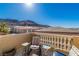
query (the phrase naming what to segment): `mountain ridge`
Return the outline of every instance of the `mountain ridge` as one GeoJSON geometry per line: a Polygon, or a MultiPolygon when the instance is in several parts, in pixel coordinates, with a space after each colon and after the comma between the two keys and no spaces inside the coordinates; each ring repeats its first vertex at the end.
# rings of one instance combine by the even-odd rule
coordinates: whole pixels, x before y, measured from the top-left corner
{"type": "Polygon", "coordinates": [[[0,22],[6,22],[10,25],[14,25],[23,26],[33,26],[46,27],[51,27],[48,25],[39,24],[31,20],[22,20],[10,19],[0,19],[0,22]]]}

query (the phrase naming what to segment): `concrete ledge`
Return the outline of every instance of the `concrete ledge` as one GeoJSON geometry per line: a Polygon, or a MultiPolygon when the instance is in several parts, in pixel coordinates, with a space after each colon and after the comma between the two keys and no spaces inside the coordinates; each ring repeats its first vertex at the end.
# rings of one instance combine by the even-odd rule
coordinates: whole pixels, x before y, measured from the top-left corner
{"type": "Polygon", "coordinates": [[[32,38],[32,35],[29,33],[25,34],[27,33],[22,33],[24,34],[14,34],[2,35],[0,37],[0,52],[8,51],[9,50],[25,42],[31,42],[32,38]]]}

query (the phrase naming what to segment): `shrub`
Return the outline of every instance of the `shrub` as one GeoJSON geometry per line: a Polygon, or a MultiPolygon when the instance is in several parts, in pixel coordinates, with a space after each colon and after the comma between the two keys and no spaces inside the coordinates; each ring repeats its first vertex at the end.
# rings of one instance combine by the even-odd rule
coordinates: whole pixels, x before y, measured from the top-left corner
{"type": "Polygon", "coordinates": [[[0,24],[0,32],[7,33],[9,33],[9,29],[8,28],[7,23],[3,22],[1,23],[0,24]]]}

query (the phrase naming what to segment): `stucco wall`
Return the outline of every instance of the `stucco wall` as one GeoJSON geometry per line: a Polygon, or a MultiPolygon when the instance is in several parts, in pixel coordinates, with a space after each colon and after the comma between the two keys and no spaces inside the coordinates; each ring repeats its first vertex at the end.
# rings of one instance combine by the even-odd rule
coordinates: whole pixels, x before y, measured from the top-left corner
{"type": "Polygon", "coordinates": [[[13,48],[22,43],[26,42],[30,42],[32,39],[32,35],[31,34],[27,34],[23,33],[25,34],[17,34],[11,35],[13,34],[5,35],[0,36],[0,52],[5,51],[6,51],[13,48]]]}
{"type": "Polygon", "coordinates": [[[79,50],[79,37],[74,37],[73,41],[73,45],[75,45],[79,50]]]}

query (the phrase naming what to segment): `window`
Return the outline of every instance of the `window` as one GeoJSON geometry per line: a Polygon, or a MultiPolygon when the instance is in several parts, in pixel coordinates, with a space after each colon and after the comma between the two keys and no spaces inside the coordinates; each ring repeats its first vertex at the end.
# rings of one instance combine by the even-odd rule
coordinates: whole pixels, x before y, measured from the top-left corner
{"type": "Polygon", "coordinates": [[[66,46],[66,51],[68,48],[68,46],[66,46]]]}
{"type": "Polygon", "coordinates": [[[60,43],[59,45],[59,49],[61,47],[60,43]]]}
{"type": "Polygon", "coordinates": [[[45,45],[47,42],[48,41],[45,41],[45,45]]]}
{"type": "Polygon", "coordinates": [[[53,38],[53,43],[54,41],[54,36],[53,38]]]}
{"type": "Polygon", "coordinates": [[[68,44],[68,38],[66,38],[66,44],[68,44]]]}
{"type": "Polygon", "coordinates": [[[62,43],[64,43],[64,38],[62,38],[62,43]]]}
{"type": "Polygon", "coordinates": [[[42,39],[43,39],[42,35],[41,38],[42,39]]]}
{"type": "Polygon", "coordinates": [[[44,36],[42,37],[43,39],[44,41],[44,36]]]}
{"type": "Polygon", "coordinates": [[[57,36],[56,38],[56,43],[57,41],[57,36]]]}
{"type": "Polygon", "coordinates": [[[62,38],[59,38],[59,44],[61,39],[62,38]]]}
{"type": "Polygon", "coordinates": [[[57,43],[56,46],[57,48],[57,43]]]}
{"type": "Polygon", "coordinates": [[[54,43],[53,44],[54,46],[54,43]]]}
{"type": "Polygon", "coordinates": [[[47,40],[47,36],[45,36],[46,41],[47,40]]]}
{"type": "Polygon", "coordinates": [[[49,37],[49,42],[51,39],[51,37],[49,37]]]}
{"type": "Polygon", "coordinates": [[[50,39],[48,36],[48,41],[50,39]]]}
{"type": "Polygon", "coordinates": [[[71,37],[70,44],[71,46],[72,44],[73,39],[71,37]]]}
{"type": "Polygon", "coordinates": [[[62,45],[62,50],[64,47],[64,45],[62,45]]]}
{"type": "Polygon", "coordinates": [[[31,30],[28,30],[28,32],[31,32],[31,30]]]}

